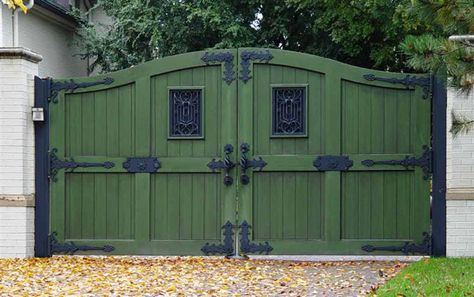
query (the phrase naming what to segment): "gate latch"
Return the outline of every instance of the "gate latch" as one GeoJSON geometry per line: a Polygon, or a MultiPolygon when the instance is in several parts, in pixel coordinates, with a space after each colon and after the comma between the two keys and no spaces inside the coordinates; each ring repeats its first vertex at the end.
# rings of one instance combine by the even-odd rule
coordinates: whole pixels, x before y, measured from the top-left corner
{"type": "Polygon", "coordinates": [[[215,158],[210,161],[207,165],[207,167],[211,169],[213,171],[217,170],[221,170],[223,169],[225,174],[224,179],[224,183],[227,187],[233,184],[233,179],[230,175],[230,170],[235,167],[235,163],[233,163],[230,157],[230,155],[233,151],[234,149],[232,145],[227,143],[224,147],[224,155],[225,155],[223,160],[216,160],[215,158]]]}
{"type": "Polygon", "coordinates": [[[314,160],[313,165],[315,167],[320,171],[346,171],[351,167],[353,166],[353,161],[349,159],[349,157],[348,156],[338,155],[327,155],[323,156],[319,156],[314,160]]]}

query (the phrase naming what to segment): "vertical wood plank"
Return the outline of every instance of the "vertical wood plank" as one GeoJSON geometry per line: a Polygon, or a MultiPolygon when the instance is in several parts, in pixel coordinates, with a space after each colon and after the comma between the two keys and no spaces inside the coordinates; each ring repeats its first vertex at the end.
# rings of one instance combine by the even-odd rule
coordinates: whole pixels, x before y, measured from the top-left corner
{"type": "MultiPolygon", "coordinates": [[[[131,97],[134,102],[135,110],[134,119],[135,117],[135,147],[134,156],[150,156],[151,152],[151,87],[150,76],[144,76],[136,81],[135,88],[135,96],[131,97]]],[[[134,232],[136,241],[141,242],[148,242],[150,238],[150,173],[136,173],[134,182],[135,214],[135,221],[134,232]]]]}
{"type": "MultiPolygon", "coordinates": [[[[330,72],[326,74],[325,81],[326,99],[325,108],[324,124],[325,153],[329,155],[341,155],[341,77],[336,73],[330,72]]],[[[324,214],[325,218],[324,225],[325,230],[324,234],[326,241],[339,241],[341,236],[341,219],[340,215],[341,211],[341,172],[332,171],[324,173],[324,214]]]]}

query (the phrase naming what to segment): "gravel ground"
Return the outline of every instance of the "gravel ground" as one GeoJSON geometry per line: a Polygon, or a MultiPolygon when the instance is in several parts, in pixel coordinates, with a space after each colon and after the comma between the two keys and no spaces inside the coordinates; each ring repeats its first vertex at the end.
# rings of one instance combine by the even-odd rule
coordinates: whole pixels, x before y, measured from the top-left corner
{"type": "Polygon", "coordinates": [[[228,260],[220,258],[188,257],[84,257],[58,256],[53,258],[11,259],[0,259],[0,296],[217,296],[365,296],[400,271],[407,264],[395,261],[325,262],[305,262],[270,260],[228,260]]]}

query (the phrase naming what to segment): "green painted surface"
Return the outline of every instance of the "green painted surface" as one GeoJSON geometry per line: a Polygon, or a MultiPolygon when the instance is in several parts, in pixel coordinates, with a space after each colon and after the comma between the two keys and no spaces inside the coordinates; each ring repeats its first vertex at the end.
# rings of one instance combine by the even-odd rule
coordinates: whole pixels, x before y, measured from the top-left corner
{"type": "MultiPolygon", "coordinates": [[[[247,220],[252,226],[252,241],[268,241],[274,248],[273,254],[363,254],[359,247],[366,244],[388,245],[421,240],[423,231],[430,231],[429,208],[429,182],[424,180],[421,169],[385,165],[368,168],[360,163],[365,159],[388,160],[422,155],[422,146],[430,142],[430,101],[422,99],[422,89],[407,89],[400,85],[365,81],[361,75],[372,73],[380,76],[401,78],[405,75],[366,70],[310,55],[276,50],[270,50],[274,58],[268,63],[251,63],[251,78],[246,84],[238,79],[229,84],[222,80],[225,71],[221,64],[206,65],[200,60],[204,51],[160,59],[126,70],[108,74],[114,78],[114,83],[59,94],[59,103],[51,105],[51,148],[57,148],[60,159],[71,158],[79,162],[115,162],[115,168],[78,168],[72,172],[59,171],[57,181],[51,183],[51,231],[56,231],[60,240],[73,240],[77,243],[95,245],[110,244],[116,247],[114,254],[151,254],[200,255],[200,249],[206,242],[217,243],[222,240],[221,227],[227,220],[237,223],[247,220]],[[169,88],[200,88],[203,93],[203,137],[198,139],[172,139],[168,137],[169,110],[168,101],[169,88]],[[271,137],[272,111],[271,86],[297,86],[306,88],[306,135],[297,137],[271,137]],[[212,172],[206,165],[212,158],[222,158],[225,144],[233,144],[232,161],[237,164],[240,157],[239,146],[243,141],[250,144],[249,158],[261,157],[269,164],[261,171],[247,170],[251,182],[247,185],[239,184],[240,169],[237,165],[231,172],[234,182],[232,186],[223,185],[223,172],[212,172]],[[311,163],[318,155],[348,155],[355,162],[348,172],[318,172],[311,163]],[[121,164],[129,157],[141,157],[158,156],[162,166],[157,173],[128,174],[121,164]]],[[[240,75],[239,50],[233,50],[235,75],[240,75]]],[[[79,82],[97,80],[101,77],[75,79],[79,82]]]]}

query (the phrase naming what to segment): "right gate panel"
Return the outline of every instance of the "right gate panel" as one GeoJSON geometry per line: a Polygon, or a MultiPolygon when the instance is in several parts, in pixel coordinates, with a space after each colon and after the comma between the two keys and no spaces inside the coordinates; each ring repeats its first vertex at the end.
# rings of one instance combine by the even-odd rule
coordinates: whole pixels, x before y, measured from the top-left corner
{"type": "MultiPolygon", "coordinates": [[[[241,79],[238,83],[239,107],[239,143],[249,143],[250,150],[244,158],[259,161],[261,156],[266,165],[247,169],[248,185],[241,181],[239,191],[239,222],[246,221],[252,226],[251,241],[260,242],[268,241],[273,248],[272,254],[364,254],[363,246],[370,245],[375,247],[402,246],[406,242],[420,243],[424,232],[430,232],[430,206],[429,180],[424,178],[426,166],[417,166],[429,164],[424,146],[430,146],[430,100],[423,98],[423,90],[383,81],[369,81],[363,77],[372,71],[309,55],[275,50],[239,49],[241,79]]],[[[378,77],[401,79],[404,75],[375,71],[378,77]]],[[[374,253],[392,253],[386,249],[374,253]]]]}

